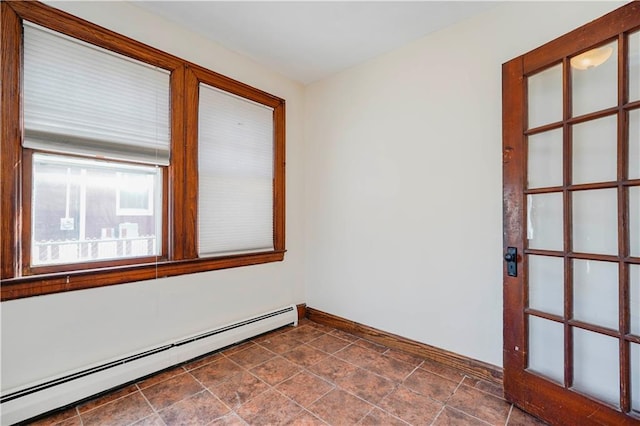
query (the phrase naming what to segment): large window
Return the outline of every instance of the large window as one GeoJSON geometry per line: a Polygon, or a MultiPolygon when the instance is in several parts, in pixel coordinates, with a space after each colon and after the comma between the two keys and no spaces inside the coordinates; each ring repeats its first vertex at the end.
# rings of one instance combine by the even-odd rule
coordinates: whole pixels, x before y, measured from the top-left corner
{"type": "Polygon", "coordinates": [[[20,297],[282,260],[284,252],[284,100],[35,2],[2,2],[2,130],[1,195],[2,231],[0,260],[2,300],[20,297]]]}
{"type": "Polygon", "coordinates": [[[125,258],[159,256],[162,238],[162,168],[131,164],[101,161],[85,158],[45,154],[38,152],[33,154],[31,213],[31,237],[30,262],[32,267],[44,265],[58,265],[125,258]]]}

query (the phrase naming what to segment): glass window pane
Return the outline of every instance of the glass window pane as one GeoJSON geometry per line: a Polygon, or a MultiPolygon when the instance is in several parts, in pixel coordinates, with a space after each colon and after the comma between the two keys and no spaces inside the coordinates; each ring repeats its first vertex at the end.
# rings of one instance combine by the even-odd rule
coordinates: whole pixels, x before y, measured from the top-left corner
{"type": "Polygon", "coordinates": [[[528,259],[529,307],[535,309],[545,312],[562,316],[564,312],[564,258],[530,255],[528,259]]]}
{"type": "Polygon", "coordinates": [[[630,179],[640,179],[640,108],[629,112],[629,127],[628,131],[629,143],[629,155],[628,174],[630,179]]]}
{"type": "Polygon", "coordinates": [[[531,76],[527,79],[528,83],[528,128],[533,128],[562,120],[562,63],[531,76]]]}
{"type": "Polygon", "coordinates": [[[529,328],[528,369],[559,383],[564,383],[564,326],[559,323],[533,316],[529,316],[529,328]]]}
{"type": "Polygon", "coordinates": [[[563,250],[563,214],[562,193],[552,193],[548,194],[537,194],[528,196],[527,235],[529,248],[543,249],[560,251],[563,250]]]}
{"type": "Polygon", "coordinates": [[[640,337],[640,265],[631,264],[629,267],[630,279],[630,332],[640,337]]]}
{"type": "Polygon", "coordinates": [[[55,264],[62,264],[158,255],[161,244],[162,169],[158,167],[144,166],[42,154],[33,154],[32,236],[32,249],[31,264],[35,266],[55,264]]]}
{"type": "Polygon", "coordinates": [[[629,101],[635,101],[640,100],[640,32],[635,32],[629,36],[629,48],[628,52],[629,56],[629,101]]]}
{"type": "Polygon", "coordinates": [[[616,406],[619,406],[619,347],[617,339],[604,335],[580,329],[573,328],[574,355],[574,389],[616,406]]]}
{"type": "Polygon", "coordinates": [[[617,40],[606,45],[589,50],[571,59],[572,101],[572,108],[573,116],[577,116],[611,107],[616,106],[618,93],[617,86],[618,78],[617,55],[617,40]]]}
{"type": "Polygon", "coordinates": [[[617,203],[617,189],[612,189],[577,191],[573,193],[573,250],[577,252],[618,255],[617,203]]]}
{"type": "Polygon", "coordinates": [[[612,181],[617,180],[617,116],[613,115],[599,119],[585,122],[573,126],[572,158],[573,168],[572,184],[612,181]]]}
{"type": "Polygon", "coordinates": [[[629,187],[629,226],[630,252],[631,256],[640,257],[640,186],[629,187]]]}
{"type": "Polygon", "coordinates": [[[528,187],[533,188],[559,186],[563,185],[563,136],[561,128],[556,130],[545,132],[528,137],[528,187]]]}
{"type": "Polygon", "coordinates": [[[632,410],[636,415],[640,415],[640,344],[631,343],[630,346],[631,370],[631,406],[632,410]]]}
{"type": "Polygon", "coordinates": [[[574,289],[573,293],[574,309],[573,315],[575,319],[617,330],[619,321],[618,312],[618,263],[574,259],[573,264],[573,273],[574,289]]]}

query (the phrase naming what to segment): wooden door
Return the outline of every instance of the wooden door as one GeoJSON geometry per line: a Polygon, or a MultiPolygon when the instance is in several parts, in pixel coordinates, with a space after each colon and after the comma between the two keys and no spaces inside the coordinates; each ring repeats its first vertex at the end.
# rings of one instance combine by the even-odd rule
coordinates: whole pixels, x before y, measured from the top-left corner
{"type": "Polygon", "coordinates": [[[514,258],[511,271],[505,261],[504,278],[504,385],[506,398],[525,410],[553,424],[579,425],[600,424],[640,424],[640,2],[634,1],[599,19],[503,65],[504,251],[506,258],[514,258]]]}

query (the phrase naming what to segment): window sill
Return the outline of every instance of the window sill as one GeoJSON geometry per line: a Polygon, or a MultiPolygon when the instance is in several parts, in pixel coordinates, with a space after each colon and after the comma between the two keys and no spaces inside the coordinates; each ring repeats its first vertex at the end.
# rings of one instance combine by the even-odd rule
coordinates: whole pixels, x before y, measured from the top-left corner
{"type": "Polygon", "coordinates": [[[282,261],[284,257],[285,250],[270,251],[270,252],[178,261],[163,261],[144,264],[76,271],[42,274],[7,279],[0,281],[0,300],[3,301],[48,294],[127,283],[215,270],[282,261]]]}

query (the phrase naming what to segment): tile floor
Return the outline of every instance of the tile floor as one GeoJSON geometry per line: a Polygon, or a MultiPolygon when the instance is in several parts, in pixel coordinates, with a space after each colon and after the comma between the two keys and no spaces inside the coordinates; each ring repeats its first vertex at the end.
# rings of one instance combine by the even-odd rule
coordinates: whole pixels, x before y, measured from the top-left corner
{"type": "Polygon", "coordinates": [[[399,351],[382,346],[341,331],[304,320],[296,327],[286,327],[129,385],[97,398],[49,415],[29,424],[42,425],[326,425],[538,425],[544,424],[502,400],[502,389],[494,384],[466,376],[458,370],[399,351]]]}

